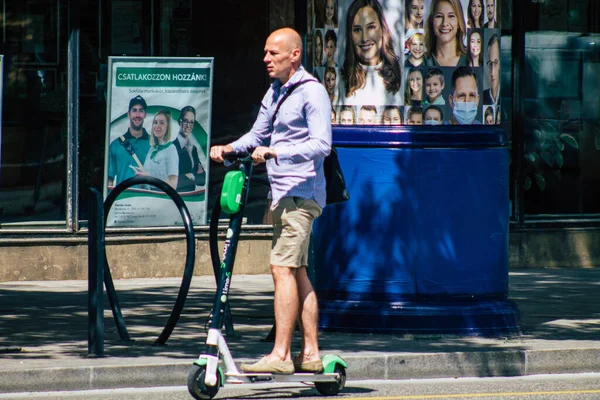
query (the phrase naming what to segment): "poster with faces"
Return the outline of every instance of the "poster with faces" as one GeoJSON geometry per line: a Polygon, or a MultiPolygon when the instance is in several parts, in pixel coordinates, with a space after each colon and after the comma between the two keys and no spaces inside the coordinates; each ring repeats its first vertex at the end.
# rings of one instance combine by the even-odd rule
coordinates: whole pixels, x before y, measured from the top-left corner
{"type": "Polygon", "coordinates": [[[500,25],[499,20],[500,0],[314,0],[311,37],[312,72],[326,88],[333,106],[332,121],[337,124],[481,124],[500,121],[500,25]]]}

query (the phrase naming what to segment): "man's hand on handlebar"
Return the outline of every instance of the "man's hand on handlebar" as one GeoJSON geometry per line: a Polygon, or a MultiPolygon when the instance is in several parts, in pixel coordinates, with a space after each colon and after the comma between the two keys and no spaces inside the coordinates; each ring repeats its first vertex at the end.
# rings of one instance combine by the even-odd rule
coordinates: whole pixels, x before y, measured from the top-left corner
{"type": "Polygon", "coordinates": [[[272,158],[276,159],[277,157],[277,153],[275,149],[263,146],[261,146],[256,148],[252,154],[252,158],[254,161],[254,165],[259,164],[264,162],[267,160],[272,158]]]}
{"type": "Polygon", "coordinates": [[[211,147],[210,152],[210,158],[214,161],[222,163],[224,160],[223,156],[225,153],[229,153],[234,151],[232,146],[230,145],[219,145],[211,147]]]}

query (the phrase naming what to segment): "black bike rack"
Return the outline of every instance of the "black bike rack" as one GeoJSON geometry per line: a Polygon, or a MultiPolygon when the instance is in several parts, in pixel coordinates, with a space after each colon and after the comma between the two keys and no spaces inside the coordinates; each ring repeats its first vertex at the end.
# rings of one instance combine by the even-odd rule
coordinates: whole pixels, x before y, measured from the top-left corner
{"type": "Polygon", "coordinates": [[[117,185],[109,194],[103,204],[101,192],[93,188],[90,189],[88,240],[88,353],[103,357],[104,349],[103,296],[103,281],[120,338],[127,341],[131,340],[122,315],[116,292],[106,257],[105,236],[105,230],[108,214],[114,202],[121,193],[132,186],[143,184],[154,186],[160,189],[172,199],[181,214],[186,237],[186,261],[181,286],[174,306],[163,330],[155,341],[156,345],[164,345],[171,334],[183,309],[189,290],[193,273],[195,258],[195,240],[192,219],[186,205],[180,195],[167,183],[157,178],[146,176],[137,176],[128,179],[117,185]]]}

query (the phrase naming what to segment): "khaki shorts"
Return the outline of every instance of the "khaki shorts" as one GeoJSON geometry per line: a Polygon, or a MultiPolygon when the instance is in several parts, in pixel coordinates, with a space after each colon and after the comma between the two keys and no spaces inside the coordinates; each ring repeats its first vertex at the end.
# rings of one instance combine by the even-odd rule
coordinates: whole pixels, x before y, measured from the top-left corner
{"type": "Polygon", "coordinates": [[[308,265],[308,253],[313,221],[321,214],[322,210],[320,206],[312,199],[304,199],[297,197],[286,197],[281,199],[275,208],[273,208],[273,238],[270,265],[286,267],[300,267],[308,265]]]}

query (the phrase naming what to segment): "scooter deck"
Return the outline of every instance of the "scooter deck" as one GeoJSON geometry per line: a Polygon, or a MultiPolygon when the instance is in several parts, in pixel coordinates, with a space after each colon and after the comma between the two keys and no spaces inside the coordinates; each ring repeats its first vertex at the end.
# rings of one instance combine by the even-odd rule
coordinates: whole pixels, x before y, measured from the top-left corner
{"type": "Polygon", "coordinates": [[[243,383],[266,382],[336,382],[339,378],[339,373],[297,373],[286,375],[282,374],[262,373],[225,373],[226,381],[228,383],[243,383]]]}

